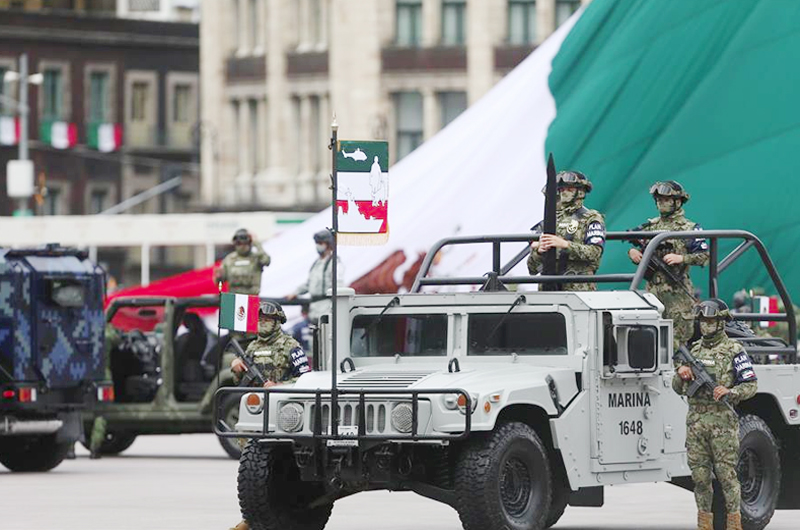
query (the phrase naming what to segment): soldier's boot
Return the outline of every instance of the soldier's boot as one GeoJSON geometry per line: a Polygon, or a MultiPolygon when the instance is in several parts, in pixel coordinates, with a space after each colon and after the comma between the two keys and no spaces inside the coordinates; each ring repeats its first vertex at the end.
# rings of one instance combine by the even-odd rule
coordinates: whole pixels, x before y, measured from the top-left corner
{"type": "Polygon", "coordinates": [[[740,511],[735,513],[727,515],[726,530],[743,530],[741,520],[741,515],[740,511]]]}
{"type": "Polygon", "coordinates": [[[250,528],[248,524],[245,520],[242,520],[235,526],[230,529],[231,530],[250,530],[250,528]]]}
{"type": "Polygon", "coordinates": [[[713,514],[710,512],[698,511],[698,525],[697,530],[714,530],[713,525],[713,514]]]}

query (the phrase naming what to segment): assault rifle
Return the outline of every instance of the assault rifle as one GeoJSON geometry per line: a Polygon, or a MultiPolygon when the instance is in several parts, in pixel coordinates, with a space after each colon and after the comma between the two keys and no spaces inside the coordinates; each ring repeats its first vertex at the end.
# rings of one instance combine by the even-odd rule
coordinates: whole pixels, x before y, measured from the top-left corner
{"type": "MultiPolygon", "coordinates": [[[[553,154],[549,153],[547,168],[547,178],[545,192],[544,218],[542,228],[542,234],[556,234],[557,222],[557,178],[553,154]]],[[[556,248],[551,248],[542,255],[542,274],[547,276],[557,274],[556,248]]],[[[559,291],[563,288],[561,284],[542,284],[539,290],[548,291],[559,291]]]]}
{"type": "MultiPolygon", "coordinates": [[[[690,383],[686,392],[687,396],[692,397],[705,387],[713,396],[713,392],[718,384],[715,376],[709,374],[704,365],[694,357],[684,345],[681,345],[678,351],[674,356],[674,360],[689,367],[694,375],[694,380],[690,383]]],[[[736,415],[736,411],[730,402],[726,394],[720,401],[726,405],[736,415]]]]}
{"type": "Polygon", "coordinates": [[[254,363],[253,356],[246,353],[235,339],[231,339],[228,344],[228,347],[232,347],[236,356],[241,359],[247,369],[243,374],[239,386],[250,386],[254,380],[259,386],[263,386],[267,381],[267,379],[254,363]]]}
{"type": "MultiPolygon", "coordinates": [[[[698,301],[694,295],[686,286],[681,279],[676,276],[669,266],[663,260],[661,256],[671,253],[674,249],[673,245],[668,242],[663,242],[656,250],[647,265],[647,269],[644,276],[649,282],[656,273],[661,273],[671,285],[679,287],[695,304],[698,301]]],[[[640,239],[630,239],[632,245],[637,248],[643,253],[648,243],[640,239]]]]}

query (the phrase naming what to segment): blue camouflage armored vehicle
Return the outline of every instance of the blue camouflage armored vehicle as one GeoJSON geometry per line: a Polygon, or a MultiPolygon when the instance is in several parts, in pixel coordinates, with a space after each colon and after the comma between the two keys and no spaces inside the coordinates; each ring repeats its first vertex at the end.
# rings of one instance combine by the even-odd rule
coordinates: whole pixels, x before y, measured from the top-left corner
{"type": "Polygon", "coordinates": [[[51,245],[35,249],[0,249],[0,463],[12,471],[47,471],[59,465],[82,433],[81,413],[99,401],[113,400],[113,388],[106,378],[106,360],[104,354],[104,271],[88,259],[85,252],[51,245]]]}

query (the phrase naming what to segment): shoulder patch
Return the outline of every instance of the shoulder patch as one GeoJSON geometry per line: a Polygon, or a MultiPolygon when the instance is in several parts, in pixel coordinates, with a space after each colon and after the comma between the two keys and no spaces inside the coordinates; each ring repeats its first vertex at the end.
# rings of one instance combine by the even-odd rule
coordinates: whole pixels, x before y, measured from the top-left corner
{"type": "Polygon", "coordinates": [[[603,247],[605,242],[605,228],[602,222],[598,221],[592,221],[587,225],[584,241],[585,244],[595,245],[603,247]]]}
{"type": "Polygon", "coordinates": [[[745,351],[740,351],[733,359],[733,366],[735,377],[734,385],[750,382],[757,381],[757,377],[751,360],[745,351]]]}

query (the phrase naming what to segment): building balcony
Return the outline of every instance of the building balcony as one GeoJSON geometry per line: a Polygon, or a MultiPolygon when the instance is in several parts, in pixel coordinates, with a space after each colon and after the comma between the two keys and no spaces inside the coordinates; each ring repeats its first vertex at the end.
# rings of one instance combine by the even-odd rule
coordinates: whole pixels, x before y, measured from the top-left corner
{"type": "Polygon", "coordinates": [[[196,147],[193,136],[194,124],[172,124],[165,130],[146,122],[130,122],[125,125],[125,147],[130,150],[155,150],[194,151],[196,147]]]}

